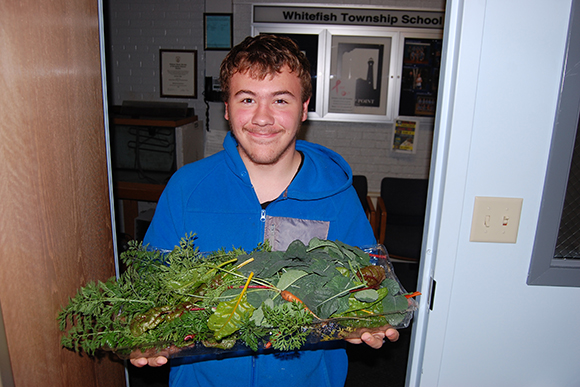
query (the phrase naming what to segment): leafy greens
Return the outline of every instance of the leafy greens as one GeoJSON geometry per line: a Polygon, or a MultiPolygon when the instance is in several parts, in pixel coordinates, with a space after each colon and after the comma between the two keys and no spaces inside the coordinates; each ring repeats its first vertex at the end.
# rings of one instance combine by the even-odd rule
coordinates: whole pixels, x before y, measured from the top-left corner
{"type": "Polygon", "coordinates": [[[388,261],[380,265],[373,264],[370,256],[360,249],[337,241],[312,239],[308,245],[296,240],[285,251],[270,251],[268,244],[261,244],[253,251],[248,253],[240,249],[229,251],[221,250],[205,254],[200,253],[194,245],[195,234],[182,238],[179,246],[169,253],[153,250],[131,241],[130,248],[120,256],[126,269],[118,279],[112,278],[105,282],[94,282],[84,285],[60,312],[58,318],[60,329],[64,332],[61,342],[65,348],[93,355],[99,350],[110,350],[127,357],[135,350],[196,347],[228,349],[238,342],[255,351],[270,347],[280,350],[299,350],[313,336],[322,341],[349,337],[360,328],[405,325],[416,305],[415,301],[405,297],[388,261]]]}

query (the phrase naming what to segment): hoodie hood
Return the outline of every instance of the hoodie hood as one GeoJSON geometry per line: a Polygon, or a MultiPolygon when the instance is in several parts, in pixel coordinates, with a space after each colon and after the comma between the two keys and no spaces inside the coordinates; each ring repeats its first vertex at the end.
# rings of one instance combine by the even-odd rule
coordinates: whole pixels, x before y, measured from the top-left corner
{"type": "MultiPolygon", "coordinates": [[[[298,139],[295,148],[302,153],[304,158],[302,167],[283,195],[285,197],[301,200],[312,200],[325,198],[346,190],[352,183],[352,170],[344,158],[337,153],[323,146],[298,139]]],[[[234,174],[246,184],[251,186],[249,175],[237,149],[237,142],[230,131],[224,139],[223,145],[226,155],[227,164],[234,174]]]]}
{"type": "Polygon", "coordinates": [[[320,145],[300,140],[296,142],[296,149],[302,152],[304,156],[303,166],[287,190],[287,196],[299,199],[309,200],[325,198],[336,194],[345,190],[352,185],[352,172],[351,168],[344,158],[337,153],[327,148],[320,145]]]}

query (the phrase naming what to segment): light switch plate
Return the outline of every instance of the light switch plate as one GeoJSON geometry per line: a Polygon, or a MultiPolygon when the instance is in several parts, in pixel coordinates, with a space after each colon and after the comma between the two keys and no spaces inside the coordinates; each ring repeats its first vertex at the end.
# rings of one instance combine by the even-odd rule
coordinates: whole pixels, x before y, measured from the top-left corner
{"type": "Polygon", "coordinates": [[[481,197],[480,197],[475,197],[474,209],[471,230],[470,241],[476,242],[516,243],[523,200],[522,198],[481,197]]]}

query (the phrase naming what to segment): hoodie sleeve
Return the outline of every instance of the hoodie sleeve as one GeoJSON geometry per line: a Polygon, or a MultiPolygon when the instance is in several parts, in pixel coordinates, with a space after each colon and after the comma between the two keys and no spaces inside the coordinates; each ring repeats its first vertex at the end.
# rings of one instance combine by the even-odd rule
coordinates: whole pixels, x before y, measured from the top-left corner
{"type": "Polygon", "coordinates": [[[180,240],[185,236],[185,230],[179,226],[184,224],[183,220],[184,212],[184,199],[181,191],[180,174],[175,174],[170,181],[163,192],[157,204],[153,218],[144,238],[143,244],[148,245],[152,248],[167,250],[173,250],[174,247],[179,245],[180,240]]]}

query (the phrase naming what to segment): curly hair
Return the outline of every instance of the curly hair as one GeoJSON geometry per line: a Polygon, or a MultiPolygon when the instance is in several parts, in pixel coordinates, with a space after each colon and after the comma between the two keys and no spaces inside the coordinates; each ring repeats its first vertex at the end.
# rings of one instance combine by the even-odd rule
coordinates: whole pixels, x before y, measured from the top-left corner
{"type": "Polygon", "coordinates": [[[273,76],[280,72],[286,66],[300,78],[302,93],[302,102],[306,102],[312,94],[312,88],[309,61],[294,41],[286,37],[262,34],[254,37],[248,37],[229,52],[222,62],[220,69],[220,80],[222,91],[222,98],[227,102],[230,92],[229,88],[231,77],[236,73],[249,73],[251,77],[261,80],[268,76],[273,76]]]}

